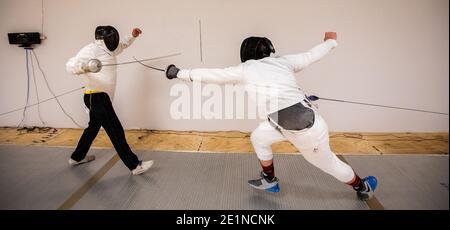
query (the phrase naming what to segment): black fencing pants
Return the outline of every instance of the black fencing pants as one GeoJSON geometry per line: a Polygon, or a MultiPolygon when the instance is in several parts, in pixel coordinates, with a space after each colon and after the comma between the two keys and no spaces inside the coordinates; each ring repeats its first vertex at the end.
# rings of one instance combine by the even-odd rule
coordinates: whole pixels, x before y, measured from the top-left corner
{"type": "Polygon", "coordinates": [[[76,148],[71,157],[74,161],[80,161],[84,159],[91,145],[98,133],[101,127],[103,127],[109,137],[119,156],[126,166],[131,170],[135,169],[139,163],[137,156],[131,150],[126,140],[124,130],[115,112],[108,94],[103,93],[84,94],[84,103],[89,109],[89,115],[90,119],[88,127],[84,131],[80,139],[76,148]]]}

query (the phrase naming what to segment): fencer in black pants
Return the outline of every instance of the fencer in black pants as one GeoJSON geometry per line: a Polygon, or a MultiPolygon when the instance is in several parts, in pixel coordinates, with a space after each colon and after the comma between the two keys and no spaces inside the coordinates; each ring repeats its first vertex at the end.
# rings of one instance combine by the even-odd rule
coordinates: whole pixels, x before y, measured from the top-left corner
{"type": "Polygon", "coordinates": [[[152,165],[154,161],[140,161],[136,155],[131,150],[126,140],[124,130],[112,106],[112,100],[114,96],[117,74],[116,67],[102,68],[102,63],[107,63],[112,64],[116,63],[116,56],[133,43],[136,38],[143,32],[138,28],[134,28],[131,35],[127,37],[124,41],[120,41],[118,32],[113,26],[98,26],[95,31],[95,41],[85,46],[73,57],[66,64],[66,71],[77,76],[84,76],[87,80],[85,84],[84,104],[89,108],[89,125],[84,131],[80,139],[76,149],[69,160],[69,164],[74,166],[94,160],[96,156],[87,154],[92,143],[98,133],[100,128],[104,128],[122,161],[131,171],[133,175],[138,175],[148,170],[152,165]]]}
{"type": "Polygon", "coordinates": [[[84,159],[92,143],[96,137],[101,127],[104,128],[119,156],[126,166],[131,170],[135,169],[139,163],[137,156],[132,152],[126,140],[124,130],[115,112],[108,94],[102,92],[100,93],[84,94],[84,102],[89,110],[89,118],[90,116],[89,126],[84,131],[80,139],[76,149],[70,158],[76,161],[80,161],[84,159]]]}

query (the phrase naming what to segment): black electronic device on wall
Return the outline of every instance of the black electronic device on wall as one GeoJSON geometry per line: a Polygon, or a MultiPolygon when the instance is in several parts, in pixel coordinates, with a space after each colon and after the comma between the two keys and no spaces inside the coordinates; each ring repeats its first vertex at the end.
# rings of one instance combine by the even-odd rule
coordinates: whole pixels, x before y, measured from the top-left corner
{"type": "Polygon", "coordinates": [[[19,45],[19,47],[29,48],[31,45],[36,44],[40,44],[41,42],[41,40],[40,33],[36,32],[25,32],[23,33],[8,33],[8,35],[9,43],[12,44],[19,45]]]}

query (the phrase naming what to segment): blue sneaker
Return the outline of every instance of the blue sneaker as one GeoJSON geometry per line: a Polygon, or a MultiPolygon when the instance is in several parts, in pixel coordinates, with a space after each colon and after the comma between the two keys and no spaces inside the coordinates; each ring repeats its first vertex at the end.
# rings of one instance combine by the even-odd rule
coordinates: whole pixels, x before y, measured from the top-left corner
{"type": "Polygon", "coordinates": [[[261,178],[253,180],[249,180],[248,183],[250,186],[256,189],[261,190],[266,190],[264,191],[275,193],[280,191],[280,188],[278,183],[278,179],[279,178],[275,177],[271,180],[267,179],[267,176],[263,173],[265,172],[261,172],[261,178]]]}
{"type": "Polygon", "coordinates": [[[360,200],[365,201],[366,201],[372,198],[374,194],[374,192],[377,186],[377,181],[376,177],[372,176],[369,176],[363,179],[362,180],[366,188],[360,191],[357,191],[357,195],[360,200]]]}

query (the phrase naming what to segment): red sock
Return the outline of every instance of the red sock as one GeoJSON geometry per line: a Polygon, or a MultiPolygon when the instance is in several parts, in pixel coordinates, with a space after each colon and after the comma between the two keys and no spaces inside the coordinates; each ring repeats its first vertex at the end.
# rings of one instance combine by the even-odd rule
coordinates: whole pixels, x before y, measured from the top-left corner
{"type": "Polygon", "coordinates": [[[267,179],[272,180],[275,176],[274,166],[273,163],[268,166],[265,166],[261,165],[264,173],[265,174],[267,179]]]}
{"type": "Polygon", "coordinates": [[[348,184],[353,187],[353,189],[357,191],[361,191],[361,190],[365,189],[364,183],[363,182],[359,176],[355,174],[355,178],[353,182],[348,184]]]}

